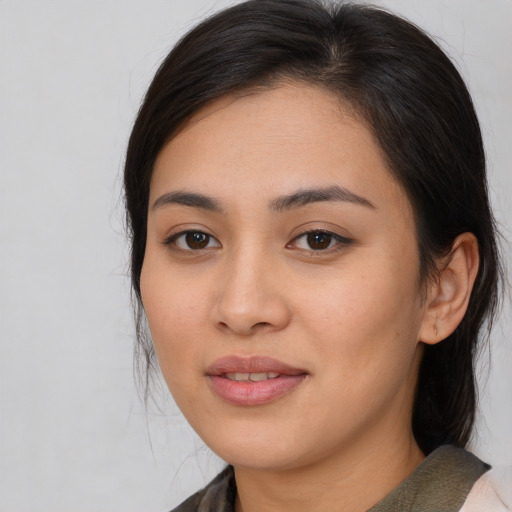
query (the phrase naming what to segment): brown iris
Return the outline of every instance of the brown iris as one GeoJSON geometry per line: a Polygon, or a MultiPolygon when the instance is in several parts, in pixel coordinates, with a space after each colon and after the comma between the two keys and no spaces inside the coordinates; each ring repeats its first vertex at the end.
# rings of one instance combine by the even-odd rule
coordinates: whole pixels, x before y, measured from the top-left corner
{"type": "Polygon", "coordinates": [[[328,233],[320,232],[312,232],[307,235],[307,242],[310,248],[314,250],[322,250],[328,248],[332,240],[332,235],[328,233]]]}
{"type": "Polygon", "coordinates": [[[210,240],[210,236],[204,233],[200,232],[188,232],[185,236],[187,246],[191,249],[197,249],[197,250],[206,248],[208,245],[210,240]]]}

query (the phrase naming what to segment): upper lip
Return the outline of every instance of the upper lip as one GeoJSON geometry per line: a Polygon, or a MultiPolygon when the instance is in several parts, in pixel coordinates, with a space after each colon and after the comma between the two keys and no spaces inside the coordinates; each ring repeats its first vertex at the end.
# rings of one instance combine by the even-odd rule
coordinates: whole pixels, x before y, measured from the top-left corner
{"type": "Polygon", "coordinates": [[[229,373],[277,373],[283,375],[299,375],[307,373],[304,369],[297,368],[273,358],[265,356],[257,356],[243,357],[234,355],[220,358],[213,362],[206,370],[206,374],[210,376],[220,376],[229,373]]]}

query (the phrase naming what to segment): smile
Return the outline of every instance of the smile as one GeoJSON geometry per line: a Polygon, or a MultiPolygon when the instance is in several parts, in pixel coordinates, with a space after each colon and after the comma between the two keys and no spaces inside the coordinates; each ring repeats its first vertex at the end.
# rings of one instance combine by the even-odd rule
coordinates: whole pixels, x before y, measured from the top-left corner
{"type": "Polygon", "coordinates": [[[273,401],[295,390],[308,377],[308,372],[291,366],[272,358],[264,357],[247,357],[230,356],[216,361],[207,370],[206,375],[214,393],[223,400],[237,406],[252,406],[263,405],[273,401]]]}

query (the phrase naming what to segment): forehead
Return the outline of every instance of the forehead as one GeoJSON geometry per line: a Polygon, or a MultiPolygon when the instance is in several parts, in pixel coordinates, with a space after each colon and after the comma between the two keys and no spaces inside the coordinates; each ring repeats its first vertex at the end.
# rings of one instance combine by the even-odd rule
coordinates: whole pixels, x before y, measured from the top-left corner
{"type": "Polygon", "coordinates": [[[375,205],[382,199],[392,199],[399,208],[408,207],[408,202],[402,189],[388,170],[380,147],[367,127],[355,114],[334,95],[322,89],[297,83],[286,83],[276,87],[227,96],[213,102],[195,114],[167,144],[158,155],[151,184],[151,199],[172,189],[189,188],[228,199],[231,192],[240,197],[247,195],[257,198],[260,194],[268,199],[273,195],[288,193],[300,188],[325,187],[338,184],[368,198],[375,205]]]}

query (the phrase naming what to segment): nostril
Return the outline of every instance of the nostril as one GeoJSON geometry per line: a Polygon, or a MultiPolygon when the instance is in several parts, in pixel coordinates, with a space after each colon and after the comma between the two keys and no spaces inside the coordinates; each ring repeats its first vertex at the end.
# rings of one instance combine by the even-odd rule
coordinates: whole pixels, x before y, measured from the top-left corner
{"type": "MultiPolygon", "coordinates": [[[[264,329],[272,326],[273,325],[269,322],[258,322],[249,327],[245,332],[246,334],[250,334],[261,329],[264,329]]],[[[228,322],[220,321],[218,323],[218,327],[224,330],[227,329],[232,329],[228,322]]],[[[237,331],[241,331],[244,329],[238,328],[237,331]]]]}
{"type": "Polygon", "coordinates": [[[268,322],[258,322],[260,323],[256,323],[253,327],[253,328],[262,327],[270,326],[271,324],[268,322]]]}

